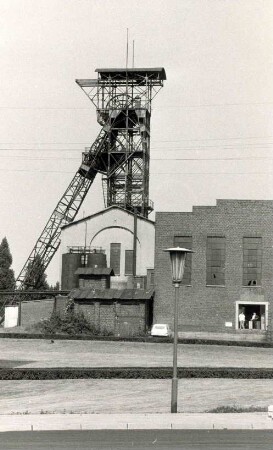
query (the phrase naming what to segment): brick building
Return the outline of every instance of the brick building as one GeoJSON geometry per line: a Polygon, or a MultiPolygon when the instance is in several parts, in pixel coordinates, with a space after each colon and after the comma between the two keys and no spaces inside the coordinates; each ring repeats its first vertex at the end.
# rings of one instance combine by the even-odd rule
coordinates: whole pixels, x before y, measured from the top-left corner
{"type": "Polygon", "coordinates": [[[82,312],[87,320],[102,333],[106,332],[118,336],[133,336],[145,333],[152,323],[152,313],[153,297],[154,293],[153,289],[148,290],[136,289],[95,289],[85,288],[73,290],[70,294],[70,298],[74,300],[74,308],[75,312],[82,312]]]}
{"type": "Polygon", "coordinates": [[[194,206],[192,212],[161,212],[156,214],[155,267],[155,284],[154,323],[173,323],[173,287],[172,289],[169,255],[162,251],[166,248],[176,246],[192,249],[195,253],[187,257],[183,281],[179,291],[180,298],[179,307],[179,331],[188,333],[215,336],[219,334],[241,339],[264,339],[272,330],[273,290],[273,201],[231,200],[218,200],[216,206],[194,206]],[[244,329],[240,329],[239,315],[242,311],[245,316],[244,329]],[[254,312],[257,319],[252,320],[254,312]]]}
{"type": "Polygon", "coordinates": [[[85,267],[76,269],[75,275],[78,275],[79,279],[79,288],[91,287],[97,289],[110,289],[110,277],[114,275],[113,269],[109,268],[103,268],[105,267],[99,268],[100,267],[92,268],[85,267]]]}

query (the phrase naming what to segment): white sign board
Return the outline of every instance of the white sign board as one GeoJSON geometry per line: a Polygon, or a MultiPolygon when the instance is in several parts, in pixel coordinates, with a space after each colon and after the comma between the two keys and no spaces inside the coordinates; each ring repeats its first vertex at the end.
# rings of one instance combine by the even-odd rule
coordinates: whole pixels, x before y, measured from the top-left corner
{"type": "Polygon", "coordinates": [[[5,309],[5,313],[4,328],[7,328],[16,327],[18,323],[18,306],[6,306],[5,309]]]}

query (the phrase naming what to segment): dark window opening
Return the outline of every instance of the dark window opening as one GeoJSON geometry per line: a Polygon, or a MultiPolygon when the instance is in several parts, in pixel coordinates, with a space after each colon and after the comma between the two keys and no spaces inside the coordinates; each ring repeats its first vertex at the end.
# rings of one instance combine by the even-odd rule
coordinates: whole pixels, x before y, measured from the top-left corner
{"type": "Polygon", "coordinates": [[[154,269],[147,269],[147,289],[154,287],[155,283],[154,276],[154,269]]]}
{"type": "Polygon", "coordinates": [[[226,246],[225,237],[207,237],[207,243],[206,266],[206,285],[225,285],[225,262],[226,246]]]}
{"type": "Polygon", "coordinates": [[[121,244],[119,243],[111,243],[110,246],[110,267],[113,269],[115,276],[120,275],[120,262],[121,244]]]}
{"type": "Polygon", "coordinates": [[[125,250],[125,275],[133,275],[133,261],[134,251],[132,250],[125,250]]]}
{"type": "Polygon", "coordinates": [[[245,237],[243,240],[243,286],[257,286],[261,285],[262,269],[262,238],[260,237],[251,238],[245,237]]]}

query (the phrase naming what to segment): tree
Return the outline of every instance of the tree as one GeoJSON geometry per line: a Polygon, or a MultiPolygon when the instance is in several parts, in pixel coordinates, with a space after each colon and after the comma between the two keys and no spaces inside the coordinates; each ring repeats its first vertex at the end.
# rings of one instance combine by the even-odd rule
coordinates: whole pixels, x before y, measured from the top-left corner
{"type": "Polygon", "coordinates": [[[31,261],[30,261],[27,267],[24,283],[24,288],[26,289],[31,288],[37,290],[47,290],[49,289],[49,285],[47,281],[46,280],[47,276],[45,273],[43,264],[40,256],[38,255],[31,261]]]}
{"type": "Polygon", "coordinates": [[[50,291],[59,291],[60,289],[60,284],[58,280],[55,285],[50,285],[49,288],[50,291]]]}
{"type": "Polygon", "coordinates": [[[0,245],[0,290],[13,290],[15,287],[15,282],[14,271],[10,268],[12,264],[12,256],[10,252],[9,245],[6,237],[4,237],[0,245]]]}
{"type": "Polygon", "coordinates": [[[60,289],[60,284],[58,280],[55,285],[56,286],[52,286],[52,289],[55,291],[59,291],[60,289]]]}

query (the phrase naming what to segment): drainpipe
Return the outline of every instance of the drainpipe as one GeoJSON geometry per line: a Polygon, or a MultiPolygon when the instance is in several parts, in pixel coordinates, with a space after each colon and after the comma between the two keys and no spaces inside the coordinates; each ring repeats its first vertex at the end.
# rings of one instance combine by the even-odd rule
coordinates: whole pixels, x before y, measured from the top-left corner
{"type": "Polygon", "coordinates": [[[134,226],[133,243],[133,277],[137,276],[136,275],[136,270],[137,252],[137,210],[138,209],[134,208],[134,226]]]}

